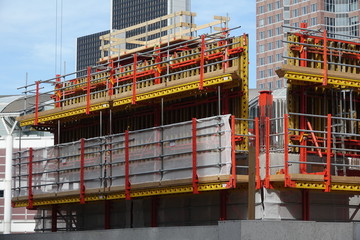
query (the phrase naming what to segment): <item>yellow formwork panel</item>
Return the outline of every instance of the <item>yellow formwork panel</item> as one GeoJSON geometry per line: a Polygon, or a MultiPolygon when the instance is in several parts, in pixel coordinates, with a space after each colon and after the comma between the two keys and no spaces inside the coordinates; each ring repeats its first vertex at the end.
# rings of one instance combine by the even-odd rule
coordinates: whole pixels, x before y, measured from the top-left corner
{"type": "MultiPolygon", "coordinates": [[[[193,186],[174,186],[176,187],[160,188],[139,190],[135,190],[130,193],[131,198],[143,197],[161,195],[180,194],[185,193],[189,193],[193,192],[193,186]]],[[[38,200],[35,199],[33,202],[33,206],[44,206],[48,205],[59,204],[80,203],[80,196],[71,196],[73,197],[57,198],[38,200]]],[[[121,199],[125,199],[125,193],[121,192],[112,194],[107,194],[102,192],[101,193],[85,196],[85,202],[95,201],[110,200],[121,199]]],[[[227,183],[218,183],[199,184],[198,191],[202,192],[209,191],[223,190],[228,189],[227,183]]],[[[14,201],[14,207],[24,207],[28,206],[28,202],[26,201],[14,201]]]]}
{"type": "MultiPolygon", "coordinates": [[[[324,77],[320,75],[314,75],[305,73],[295,72],[288,72],[283,76],[287,79],[293,81],[305,82],[318,83],[323,83],[323,79],[324,77]]],[[[349,87],[356,88],[360,88],[360,81],[352,79],[343,78],[328,76],[328,85],[332,85],[333,88],[345,88],[349,87]]]]}
{"type": "MultiPolygon", "coordinates": [[[[331,183],[330,187],[331,191],[346,191],[350,192],[357,191],[355,192],[360,191],[360,185],[356,184],[342,183],[331,183]]],[[[296,182],[295,184],[295,188],[304,189],[323,190],[325,190],[325,183],[321,182],[296,182]]]]}
{"type": "MultiPolygon", "coordinates": [[[[154,91],[148,93],[140,94],[136,96],[136,101],[142,101],[174,94],[192,90],[195,90],[199,88],[199,81],[189,83],[175,86],[154,91]]],[[[86,106],[78,108],[42,116],[39,116],[38,121],[40,123],[44,123],[60,119],[74,116],[84,114],[86,113],[86,106]]],[[[226,83],[233,81],[233,77],[229,74],[225,74],[218,77],[209,78],[204,80],[204,86],[211,86],[219,84],[226,83]]],[[[90,112],[102,110],[110,107],[110,104],[106,102],[90,106],[90,112]]],[[[127,104],[131,104],[132,97],[116,99],[113,102],[113,106],[119,106],[127,104]]],[[[34,125],[35,118],[30,118],[32,119],[21,121],[19,126],[25,126],[34,125]]]]}

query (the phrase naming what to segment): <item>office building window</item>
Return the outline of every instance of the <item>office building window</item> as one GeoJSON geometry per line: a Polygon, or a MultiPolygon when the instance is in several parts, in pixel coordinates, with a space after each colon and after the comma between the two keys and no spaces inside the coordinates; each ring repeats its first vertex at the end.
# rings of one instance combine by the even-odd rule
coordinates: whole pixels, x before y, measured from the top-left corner
{"type": "Polygon", "coordinates": [[[262,14],[265,12],[264,7],[265,6],[260,6],[259,9],[259,13],[262,14]]]}
{"type": "Polygon", "coordinates": [[[272,24],[273,22],[273,16],[269,16],[268,19],[268,24],[272,24]]]}
{"type": "Polygon", "coordinates": [[[311,12],[316,12],[317,10],[317,4],[315,3],[316,4],[311,4],[311,12]]]}
{"type": "Polygon", "coordinates": [[[265,37],[265,32],[263,31],[261,32],[259,32],[259,37],[260,39],[264,39],[265,37]]]}
{"type": "Polygon", "coordinates": [[[277,83],[277,88],[281,88],[282,86],[282,80],[278,80],[277,83]]]}
{"type": "Polygon", "coordinates": [[[311,26],[317,25],[317,18],[315,17],[313,18],[311,18],[310,21],[311,26]]]}

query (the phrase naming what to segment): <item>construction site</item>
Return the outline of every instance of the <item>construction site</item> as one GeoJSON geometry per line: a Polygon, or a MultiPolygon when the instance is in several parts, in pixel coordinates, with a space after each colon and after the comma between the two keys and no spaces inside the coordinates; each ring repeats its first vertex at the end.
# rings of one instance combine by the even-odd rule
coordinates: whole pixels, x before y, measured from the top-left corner
{"type": "MultiPolygon", "coordinates": [[[[232,36],[232,30],[228,26],[229,17],[217,16],[208,24],[198,25],[184,21],[187,17],[196,16],[194,12],[178,12],[101,36],[102,56],[97,65],[88,67],[82,77],[76,72],[29,84],[23,87],[26,93],[35,93],[35,105],[17,118],[21,127],[54,133],[54,146],[43,148],[28,148],[13,154],[12,189],[12,206],[37,210],[35,232],[48,232],[123,229],[122,235],[132,239],[169,239],[176,226],[188,237],[175,239],[246,239],[246,231],[255,231],[259,227],[284,233],[286,228],[313,229],[296,239],[303,239],[309,234],[319,234],[317,239],[359,239],[360,225],[356,224],[360,219],[360,120],[359,116],[360,84],[360,43],[341,38],[323,31],[309,30],[304,23],[298,28],[288,28],[284,42],[287,46],[284,64],[276,73],[287,80],[286,98],[282,103],[275,102],[271,91],[261,91],[256,104],[249,108],[248,68],[249,62],[249,42],[247,34],[232,36]],[[148,27],[165,20],[174,24],[148,32],[148,27]],[[147,32],[124,38],[128,32],[145,27],[147,32]],[[269,223],[285,225],[265,226],[266,220],[282,220],[269,223]],[[135,44],[136,48],[126,49],[127,44],[135,44]],[[139,228],[138,232],[130,232],[129,228],[139,228]],[[327,238],[323,231],[335,238],[327,238]],[[208,31],[199,36],[198,31],[208,31]],[[38,101],[46,97],[49,101],[38,101]]],[[[18,239],[27,239],[26,236],[14,236],[18,239]]]]}

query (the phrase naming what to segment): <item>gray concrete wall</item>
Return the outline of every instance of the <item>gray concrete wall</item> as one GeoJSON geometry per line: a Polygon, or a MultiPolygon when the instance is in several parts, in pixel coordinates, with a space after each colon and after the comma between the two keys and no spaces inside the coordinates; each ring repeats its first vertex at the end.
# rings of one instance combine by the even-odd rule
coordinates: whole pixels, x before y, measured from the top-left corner
{"type": "Polygon", "coordinates": [[[102,239],[113,240],[120,240],[124,239],[141,240],[145,239],[150,240],[221,240],[229,239],[234,240],[301,240],[309,239],[324,240],[353,240],[360,239],[360,223],[334,223],[314,222],[292,221],[220,221],[218,225],[210,226],[182,227],[144,228],[124,229],[93,231],[65,232],[59,233],[13,234],[9,235],[0,235],[0,239],[9,240],[94,240],[102,239]]]}

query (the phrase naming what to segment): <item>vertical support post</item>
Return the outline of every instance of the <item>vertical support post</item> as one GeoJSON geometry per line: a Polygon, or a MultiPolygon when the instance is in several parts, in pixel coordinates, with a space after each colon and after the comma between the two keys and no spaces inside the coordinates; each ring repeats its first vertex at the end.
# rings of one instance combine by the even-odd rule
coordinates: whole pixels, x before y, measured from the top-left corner
{"type": "Polygon", "coordinates": [[[236,152],[235,127],[235,117],[233,114],[231,117],[231,175],[229,181],[227,185],[228,188],[236,188],[236,152]]]}
{"type": "MultiPolygon", "coordinates": [[[[305,46],[303,45],[301,45],[300,56],[301,59],[307,59],[307,51],[305,46]]],[[[307,65],[307,61],[305,60],[300,60],[300,66],[302,67],[306,67],[307,65]]],[[[300,43],[305,43],[306,41],[306,37],[305,39],[304,34],[301,34],[300,37],[300,43]]],[[[303,29],[307,28],[307,23],[303,22],[301,23],[300,24],[300,28],[305,28],[303,29]]],[[[303,32],[306,30],[301,30],[301,32],[303,32]]]]}
{"type": "MultiPolygon", "coordinates": [[[[306,173],[307,171],[307,165],[302,163],[308,162],[307,161],[307,150],[305,147],[301,147],[300,150],[300,162],[302,162],[300,165],[300,173],[306,173]]],[[[301,115],[300,117],[300,136],[301,134],[300,144],[301,146],[305,146],[307,145],[306,138],[303,137],[305,133],[306,132],[301,132],[301,130],[305,130],[306,128],[306,121],[305,116],[301,115]]],[[[301,113],[305,114],[307,111],[307,107],[306,92],[304,87],[301,87],[300,105],[300,109],[301,113]]]]}
{"type": "MultiPolygon", "coordinates": [[[[155,63],[157,63],[156,67],[155,65],[156,70],[154,70],[155,82],[155,84],[160,84],[161,67],[160,63],[161,61],[160,51],[160,47],[156,46],[155,49],[156,58],[155,59],[155,63]]],[[[167,64],[169,64],[168,62],[167,64]]]]}
{"type": "Polygon", "coordinates": [[[131,198],[130,194],[131,188],[131,186],[129,178],[129,132],[127,129],[125,132],[125,198],[126,200],[130,200],[131,198]]]}
{"type": "MultiPolygon", "coordinates": [[[[56,90],[55,94],[55,98],[56,104],[54,105],[58,108],[61,107],[61,99],[62,93],[61,95],[61,90],[56,90]]],[[[56,82],[55,89],[61,89],[61,86],[60,81],[61,83],[60,76],[62,75],[57,74],[56,77],[56,82]]]]}
{"type": "Polygon", "coordinates": [[[323,76],[324,74],[323,81],[323,85],[325,86],[327,85],[328,77],[328,69],[327,52],[327,32],[325,28],[323,35],[323,76]]]}
{"type": "Polygon", "coordinates": [[[32,188],[33,188],[32,184],[33,170],[33,149],[31,148],[29,148],[29,154],[28,171],[28,204],[27,209],[33,209],[33,193],[32,188]]]}
{"type": "Polygon", "coordinates": [[[265,120],[265,141],[266,161],[265,178],[265,186],[266,188],[270,188],[270,121],[269,117],[266,117],[265,120]]]}
{"type": "Polygon", "coordinates": [[[85,202],[85,192],[84,175],[85,157],[85,141],[83,137],[80,141],[80,204],[84,204],[85,202]]]}
{"type": "Polygon", "coordinates": [[[288,147],[289,143],[288,124],[288,114],[284,114],[284,168],[285,176],[284,183],[284,187],[290,187],[291,185],[291,181],[289,173],[289,163],[288,147]]]}
{"type": "Polygon", "coordinates": [[[57,215],[58,207],[55,203],[53,206],[52,204],[51,217],[51,232],[57,232],[57,215]]]}
{"type": "Polygon", "coordinates": [[[198,185],[197,166],[197,120],[196,118],[192,118],[192,180],[193,192],[194,194],[198,194],[199,193],[198,189],[198,185]]]}
{"type": "Polygon", "coordinates": [[[38,125],[38,120],[39,104],[39,89],[40,81],[36,81],[36,88],[35,92],[36,90],[35,101],[35,114],[34,125],[38,125]]]}
{"type": "Polygon", "coordinates": [[[11,199],[11,194],[12,172],[12,166],[13,144],[13,137],[10,132],[6,137],[6,146],[5,169],[4,190],[4,226],[3,230],[4,234],[10,234],[11,232],[11,220],[12,216],[11,199]]]}
{"type": "Polygon", "coordinates": [[[257,116],[255,119],[255,152],[256,176],[256,189],[260,189],[261,187],[260,166],[260,162],[259,158],[260,152],[260,141],[259,124],[259,119],[257,116]]]}
{"type": "Polygon", "coordinates": [[[305,189],[302,189],[302,216],[304,221],[309,221],[310,214],[309,207],[309,190],[305,189]]]}
{"type": "Polygon", "coordinates": [[[132,104],[136,104],[136,87],[137,71],[137,55],[135,52],[134,56],[133,71],[133,76],[132,93],[132,104]]]}
{"type": "Polygon", "coordinates": [[[221,190],[220,193],[220,219],[219,219],[220,221],[227,220],[227,207],[228,191],[226,190],[221,190]]]}
{"type": "Polygon", "coordinates": [[[115,70],[114,69],[114,64],[113,60],[110,60],[110,64],[109,65],[110,69],[109,74],[110,74],[109,78],[108,87],[108,95],[111,96],[113,95],[113,87],[115,82],[114,79],[115,70]]]}
{"type": "Polygon", "coordinates": [[[87,69],[87,88],[86,105],[86,114],[90,114],[90,99],[91,99],[90,95],[91,77],[91,68],[90,65],[87,69]]]}
{"type": "Polygon", "coordinates": [[[104,218],[104,229],[110,229],[111,227],[111,201],[109,200],[105,200],[104,203],[104,213],[105,211],[104,218]]]}
{"type": "Polygon", "coordinates": [[[330,192],[331,182],[331,140],[332,142],[331,135],[332,122],[331,119],[331,114],[328,114],[327,119],[327,149],[326,154],[327,152],[326,165],[326,169],[324,177],[325,183],[325,192],[330,192]]]}
{"type": "Polygon", "coordinates": [[[157,196],[153,196],[151,199],[151,227],[157,227],[158,225],[157,219],[158,205],[158,198],[157,196]]]}
{"type": "Polygon", "coordinates": [[[200,77],[199,90],[203,90],[204,73],[205,56],[205,35],[201,35],[201,46],[200,63],[200,77]]]}

